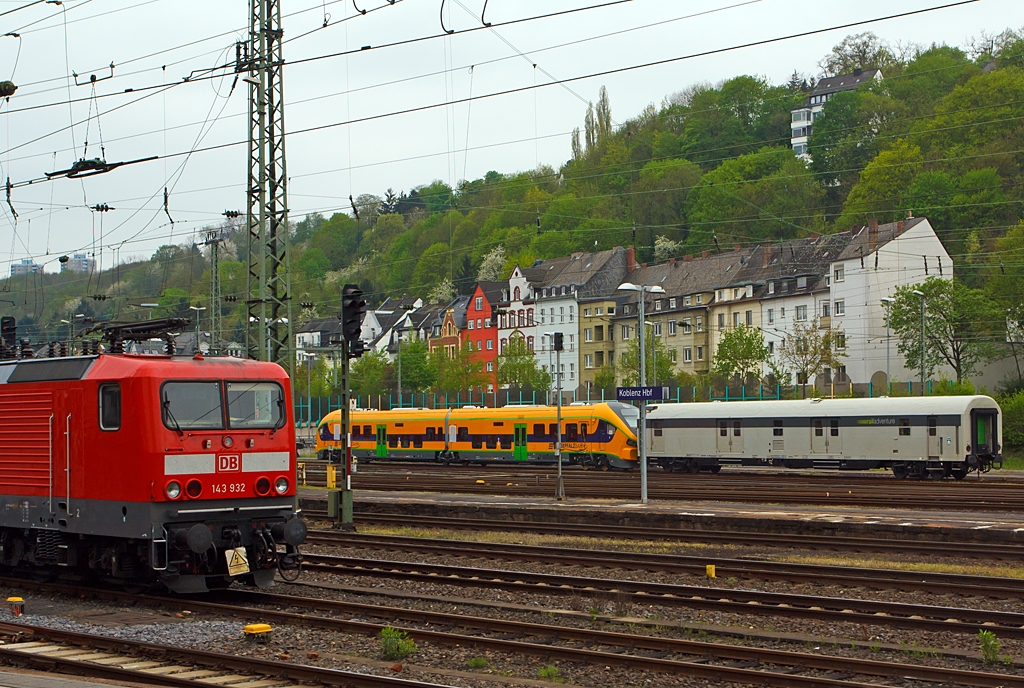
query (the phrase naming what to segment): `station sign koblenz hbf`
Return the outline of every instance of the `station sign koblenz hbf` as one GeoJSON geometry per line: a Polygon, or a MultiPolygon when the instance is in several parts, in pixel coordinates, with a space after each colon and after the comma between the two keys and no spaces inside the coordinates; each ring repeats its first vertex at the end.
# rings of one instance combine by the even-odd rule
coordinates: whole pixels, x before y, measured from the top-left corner
{"type": "Polygon", "coordinates": [[[656,387],[616,387],[616,397],[618,401],[628,402],[637,401],[661,401],[665,396],[664,392],[665,388],[660,386],[656,387]]]}

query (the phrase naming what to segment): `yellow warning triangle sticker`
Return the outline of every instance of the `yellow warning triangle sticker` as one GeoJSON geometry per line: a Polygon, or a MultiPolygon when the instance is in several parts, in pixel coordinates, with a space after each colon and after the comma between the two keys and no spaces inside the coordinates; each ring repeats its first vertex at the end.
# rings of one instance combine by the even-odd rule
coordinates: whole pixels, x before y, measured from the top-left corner
{"type": "Polygon", "coordinates": [[[232,558],[229,564],[229,567],[241,566],[245,566],[247,563],[237,550],[234,550],[232,558]]]}

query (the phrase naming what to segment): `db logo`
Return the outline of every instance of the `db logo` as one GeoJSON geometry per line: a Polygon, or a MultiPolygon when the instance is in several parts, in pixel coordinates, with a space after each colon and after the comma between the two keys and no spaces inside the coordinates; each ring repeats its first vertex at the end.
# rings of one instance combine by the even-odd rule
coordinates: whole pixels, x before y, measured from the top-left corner
{"type": "Polygon", "coordinates": [[[228,472],[241,472],[241,460],[239,454],[227,454],[217,456],[217,473],[228,472]]]}

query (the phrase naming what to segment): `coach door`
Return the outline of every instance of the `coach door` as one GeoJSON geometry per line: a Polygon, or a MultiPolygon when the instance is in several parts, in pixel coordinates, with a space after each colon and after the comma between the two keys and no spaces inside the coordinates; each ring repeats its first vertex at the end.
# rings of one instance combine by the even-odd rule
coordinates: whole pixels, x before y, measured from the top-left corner
{"type": "Polygon", "coordinates": [[[811,453],[820,454],[825,454],[828,450],[828,441],[827,434],[828,426],[827,419],[821,418],[811,418],[811,439],[810,443],[811,453]]]}
{"type": "Polygon", "coordinates": [[[735,453],[743,451],[742,420],[718,420],[718,429],[717,448],[718,452],[731,452],[735,453]]]}
{"type": "Polygon", "coordinates": [[[376,456],[382,458],[387,458],[387,425],[376,425],[376,456]]]}
{"type": "Polygon", "coordinates": [[[528,458],[527,433],[527,424],[514,424],[514,429],[513,458],[517,461],[526,461],[528,458]]]}
{"type": "Polygon", "coordinates": [[[941,439],[937,434],[937,416],[929,416],[927,419],[927,431],[926,435],[927,441],[927,454],[929,458],[937,459],[940,455],[941,447],[941,439]]]}

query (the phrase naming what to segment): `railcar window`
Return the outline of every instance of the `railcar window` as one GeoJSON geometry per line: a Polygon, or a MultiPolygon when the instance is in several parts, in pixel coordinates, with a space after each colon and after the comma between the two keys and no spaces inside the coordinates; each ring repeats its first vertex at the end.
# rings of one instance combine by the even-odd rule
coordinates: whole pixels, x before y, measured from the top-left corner
{"type": "Polygon", "coordinates": [[[721,421],[719,424],[719,432],[720,436],[724,437],[728,437],[728,423],[725,421],[721,421]]]}
{"type": "Polygon", "coordinates": [[[588,436],[588,424],[586,423],[582,423],[581,426],[581,436],[585,438],[588,436]]]}
{"type": "Polygon", "coordinates": [[[824,437],[823,426],[823,422],[820,420],[814,420],[814,436],[819,437],[824,437]]]}
{"type": "Polygon", "coordinates": [[[274,382],[226,382],[227,390],[229,425],[233,428],[276,428],[283,425],[283,415],[284,410],[282,386],[274,382]]]}
{"type": "Polygon", "coordinates": [[[558,435],[558,428],[557,424],[550,424],[549,427],[549,432],[548,434],[553,437],[554,437],[558,435]]]}
{"type": "Polygon", "coordinates": [[[457,441],[464,442],[469,441],[468,427],[459,427],[457,433],[457,441]]]}
{"type": "Polygon", "coordinates": [[[373,431],[371,426],[367,425],[368,426],[364,426],[363,433],[366,436],[373,436],[373,431]]]}
{"type": "Polygon", "coordinates": [[[500,443],[500,447],[503,449],[511,449],[513,442],[513,435],[499,435],[500,443]]]}
{"type": "Polygon", "coordinates": [[[652,423],[654,436],[659,436],[657,437],[663,436],[663,430],[660,421],[656,421],[652,423]]]}
{"type": "Polygon", "coordinates": [[[937,436],[937,418],[928,418],[928,432],[929,436],[937,436]]]}
{"type": "Polygon", "coordinates": [[[783,420],[773,420],[773,436],[778,437],[783,436],[784,429],[783,428],[783,420]]]}
{"type": "Polygon", "coordinates": [[[163,423],[172,430],[199,429],[223,429],[224,425],[221,395],[221,382],[168,382],[163,385],[161,393],[163,423]]]}
{"type": "Polygon", "coordinates": [[[433,427],[427,427],[426,430],[426,441],[433,441],[435,438],[435,431],[433,427]]]}
{"type": "Polygon", "coordinates": [[[910,420],[909,418],[900,418],[899,421],[899,436],[911,436],[910,420]]]}
{"type": "Polygon", "coordinates": [[[107,431],[115,431],[120,429],[121,423],[121,390],[117,383],[101,385],[99,389],[99,424],[101,429],[107,431]]]}
{"type": "Polygon", "coordinates": [[[839,436],[839,419],[834,419],[830,421],[830,436],[835,437],[839,436]]]}
{"type": "Polygon", "coordinates": [[[486,435],[486,447],[489,449],[495,449],[497,446],[497,435],[486,435]]]}
{"type": "Polygon", "coordinates": [[[545,435],[545,428],[544,424],[534,424],[533,429],[533,434],[536,436],[541,437],[545,435]]]}
{"type": "Polygon", "coordinates": [[[574,423],[570,423],[565,425],[566,431],[566,439],[569,441],[574,441],[578,440],[578,425],[574,423]]]}
{"type": "Polygon", "coordinates": [[[737,437],[741,435],[741,421],[734,421],[733,426],[733,434],[737,437]]]}

